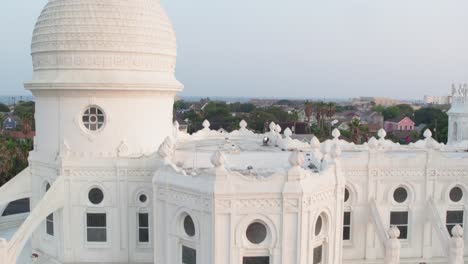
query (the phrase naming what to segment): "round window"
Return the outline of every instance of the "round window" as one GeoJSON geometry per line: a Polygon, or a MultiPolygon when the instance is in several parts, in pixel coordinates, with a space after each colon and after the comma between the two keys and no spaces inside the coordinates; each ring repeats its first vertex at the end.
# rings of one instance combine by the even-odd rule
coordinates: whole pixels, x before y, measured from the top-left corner
{"type": "Polygon", "coordinates": [[[145,194],[141,194],[139,197],[139,201],[142,203],[145,203],[147,200],[147,196],[145,194]]]}
{"type": "Polygon", "coordinates": [[[103,201],[104,197],[103,191],[98,188],[94,188],[89,191],[88,196],[89,200],[91,203],[96,205],[101,203],[103,201]]]}
{"type": "Polygon", "coordinates": [[[254,244],[259,244],[266,240],[267,234],[267,230],[265,225],[261,223],[257,222],[256,222],[249,225],[246,231],[246,236],[249,241],[254,244]]]}
{"type": "Polygon", "coordinates": [[[315,236],[317,236],[321,233],[323,224],[322,216],[319,216],[317,219],[315,226],[315,236]]]}
{"type": "Polygon", "coordinates": [[[408,196],[407,190],[401,186],[394,191],[393,197],[396,202],[401,203],[405,202],[407,200],[408,196]]]}
{"type": "Polygon", "coordinates": [[[349,200],[350,194],[348,189],[346,187],[345,189],[344,198],[344,202],[347,202],[349,200]]]}
{"type": "Polygon", "coordinates": [[[88,130],[94,132],[98,131],[102,129],[105,123],[105,117],[104,113],[102,109],[96,106],[89,106],[84,112],[82,116],[82,122],[84,127],[88,130]]]}
{"type": "Polygon", "coordinates": [[[195,226],[192,218],[188,215],[184,218],[183,227],[184,225],[184,230],[187,235],[187,236],[191,237],[195,236],[195,226]]]}
{"type": "Polygon", "coordinates": [[[461,188],[459,187],[455,187],[451,189],[449,195],[451,201],[454,202],[458,202],[462,200],[463,196],[463,192],[461,188]]]}

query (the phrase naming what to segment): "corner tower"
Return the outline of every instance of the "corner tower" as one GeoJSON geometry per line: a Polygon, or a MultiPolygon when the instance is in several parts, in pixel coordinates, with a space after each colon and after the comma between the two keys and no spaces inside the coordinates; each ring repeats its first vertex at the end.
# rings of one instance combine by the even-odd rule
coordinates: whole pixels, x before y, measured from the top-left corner
{"type": "Polygon", "coordinates": [[[176,58],[176,38],[170,22],[158,0],[49,0],[38,19],[33,34],[32,44],[33,78],[25,86],[36,98],[36,134],[34,150],[30,154],[30,168],[32,189],[31,206],[34,214],[41,214],[41,222],[32,235],[32,245],[34,249],[62,263],[84,263],[88,262],[117,263],[153,262],[151,227],[147,226],[152,216],[151,180],[158,163],[152,156],[164,139],[173,133],[172,117],[174,97],[183,87],[174,77],[176,58]],[[48,199],[61,202],[54,209],[43,202],[48,199]]]}
{"type": "Polygon", "coordinates": [[[36,24],[31,45],[34,72],[33,79],[24,86],[31,91],[36,98],[37,106],[37,129],[36,146],[43,154],[52,155],[58,151],[60,145],[65,141],[72,150],[80,152],[112,153],[123,142],[128,146],[128,153],[148,152],[155,150],[172,129],[172,107],[175,94],[182,90],[182,86],[174,77],[176,58],[176,38],[171,25],[158,0],[134,0],[130,1],[112,0],[101,1],[89,0],[50,0],[43,10],[36,24]]]}
{"type": "Polygon", "coordinates": [[[448,132],[448,144],[455,144],[459,143],[463,141],[468,141],[468,134],[464,131],[468,131],[468,88],[467,84],[457,86],[452,85],[452,104],[451,108],[448,112],[449,119],[448,132]]]}

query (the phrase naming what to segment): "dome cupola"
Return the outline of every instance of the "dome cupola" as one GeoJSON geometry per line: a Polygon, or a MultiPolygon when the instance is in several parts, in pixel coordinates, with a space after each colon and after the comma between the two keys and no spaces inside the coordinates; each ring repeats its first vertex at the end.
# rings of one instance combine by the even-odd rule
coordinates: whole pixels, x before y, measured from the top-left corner
{"type": "Polygon", "coordinates": [[[38,19],[35,27],[31,46],[34,72],[33,79],[26,87],[32,89],[131,89],[154,90],[169,90],[180,91],[182,86],[174,77],[176,58],[176,40],[174,31],[168,18],[160,4],[159,0],[49,0],[38,19]]]}

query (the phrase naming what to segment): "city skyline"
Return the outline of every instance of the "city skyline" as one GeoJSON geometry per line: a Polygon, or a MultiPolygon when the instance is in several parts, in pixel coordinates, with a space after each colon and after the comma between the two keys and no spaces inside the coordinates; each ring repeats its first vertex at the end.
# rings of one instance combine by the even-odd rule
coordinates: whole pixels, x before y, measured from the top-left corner
{"type": "MultiPolygon", "coordinates": [[[[401,99],[421,99],[424,94],[437,95],[449,94],[451,83],[464,83],[468,74],[467,37],[464,30],[468,24],[462,11],[468,9],[468,3],[460,1],[424,1],[381,3],[354,0],[343,3],[333,0],[326,3],[300,1],[287,5],[279,1],[243,1],[216,3],[206,0],[195,3],[185,0],[162,0],[163,4],[178,35],[178,56],[176,76],[186,86],[181,96],[271,97],[280,98],[284,97],[347,98],[359,96],[383,96],[401,99]]],[[[46,0],[32,2],[20,0],[6,3],[0,22],[0,33],[9,39],[1,44],[0,55],[3,60],[0,70],[3,82],[0,96],[29,94],[21,85],[31,78],[30,46],[33,24],[46,0]]]]}

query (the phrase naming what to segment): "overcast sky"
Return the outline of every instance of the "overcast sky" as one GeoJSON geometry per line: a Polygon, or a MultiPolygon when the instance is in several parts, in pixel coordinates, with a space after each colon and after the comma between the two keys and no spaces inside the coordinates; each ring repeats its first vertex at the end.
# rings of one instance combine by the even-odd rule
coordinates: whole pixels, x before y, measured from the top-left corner
{"type": "MultiPolygon", "coordinates": [[[[183,95],[209,96],[280,97],[331,97],[386,96],[401,98],[421,98],[425,94],[443,95],[449,92],[451,83],[468,82],[468,1],[462,0],[250,0],[161,0],[175,28],[178,39],[178,59],[176,76],[186,86],[183,95]]],[[[15,0],[3,1],[0,13],[0,76],[1,80],[0,95],[25,94],[22,83],[31,77],[30,43],[33,26],[46,0],[15,0]]]]}

